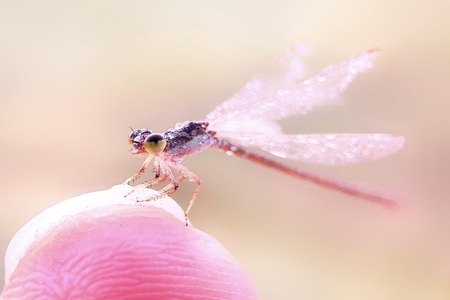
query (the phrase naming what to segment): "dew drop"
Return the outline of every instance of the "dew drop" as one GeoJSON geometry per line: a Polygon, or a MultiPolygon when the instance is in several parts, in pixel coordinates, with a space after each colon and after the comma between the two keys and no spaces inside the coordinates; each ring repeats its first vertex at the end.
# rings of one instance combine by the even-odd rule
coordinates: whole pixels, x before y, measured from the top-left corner
{"type": "Polygon", "coordinates": [[[234,155],[234,152],[230,150],[229,150],[225,152],[227,156],[228,155],[230,156],[234,155]]]}

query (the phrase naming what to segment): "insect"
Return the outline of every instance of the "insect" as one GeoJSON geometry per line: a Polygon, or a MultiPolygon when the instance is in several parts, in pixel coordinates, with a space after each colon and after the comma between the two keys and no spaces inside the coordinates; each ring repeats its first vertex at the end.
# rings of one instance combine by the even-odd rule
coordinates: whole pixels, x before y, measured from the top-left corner
{"type": "Polygon", "coordinates": [[[370,50],[333,65],[327,67],[318,73],[304,79],[304,68],[300,58],[303,47],[296,45],[279,54],[260,74],[254,77],[236,94],[208,114],[204,120],[179,123],[174,128],[161,133],[154,133],[146,128],[133,130],[128,137],[132,153],[148,155],[138,172],[123,182],[129,184],[143,174],[153,159],[155,178],[140,186],[148,187],[158,183],[169,182],[160,192],[160,196],[147,200],[155,200],[175,192],[179,187],[179,183],[187,178],[197,184],[185,213],[186,219],[197,197],[201,187],[201,179],[181,164],[184,158],[207,149],[213,149],[246,159],[327,188],[390,207],[398,204],[395,200],[351,185],[302,171],[287,164],[281,163],[272,157],[259,154],[250,148],[258,148],[275,156],[296,161],[329,165],[345,165],[377,159],[398,151],[404,145],[404,137],[387,134],[314,134],[296,135],[284,134],[276,121],[289,116],[309,113],[317,105],[333,104],[339,101],[339,96],[357,75],[371,68],[379,51],[370,50]]]}

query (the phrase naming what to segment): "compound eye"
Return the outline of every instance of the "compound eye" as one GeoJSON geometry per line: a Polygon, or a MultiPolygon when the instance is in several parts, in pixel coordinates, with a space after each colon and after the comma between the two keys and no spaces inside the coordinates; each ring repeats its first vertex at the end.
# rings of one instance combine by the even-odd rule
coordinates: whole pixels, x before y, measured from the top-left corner
{"type": "Polygon", "coordinates": [[[145,140],[143,144],[143,148],[149,153],[154,154],[158,154],[162,152],[165,148],[166,144],[166,140],[165,139],[161,134],[157,133],[153,133],[148,136],[145,140]]]}

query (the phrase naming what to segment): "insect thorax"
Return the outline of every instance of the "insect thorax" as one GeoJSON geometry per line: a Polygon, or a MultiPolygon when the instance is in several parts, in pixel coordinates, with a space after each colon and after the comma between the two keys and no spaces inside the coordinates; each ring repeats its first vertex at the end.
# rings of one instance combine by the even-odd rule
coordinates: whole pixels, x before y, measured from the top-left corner
{"type": "Polygon", "coordinates": [[[179,125],[174,129],[170,129],[164,132],[163,135],[167,142],[166,147],[164,151],[166,156],[171,157],[179,158],[199,152],[210,147],[217,142],[213,133],[207,130],[208,122],[202,121],[189,121],[179,125]]]}

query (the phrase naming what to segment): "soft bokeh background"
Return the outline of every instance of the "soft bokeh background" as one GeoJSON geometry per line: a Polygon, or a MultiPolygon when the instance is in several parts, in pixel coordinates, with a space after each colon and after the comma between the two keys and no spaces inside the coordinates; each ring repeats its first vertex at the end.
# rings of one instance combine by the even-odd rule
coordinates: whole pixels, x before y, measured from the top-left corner
{"type": "MultiPolygon", "coordinates": [[[[307,165],[301,168],[353,182],[359,182],[404,192],[405,208],[399,213],[389,213],[375,206],[288,177],[271,170],[219,153],[209,152],[187,159],[185,164],[203,179],[204,187],[190,217],[196,226],[217,237],[239,260],[252,278],[263,299],[450,299],[450,263],[449,138],[450,2],[445,0],[417,1],[291,1],[0,1],[0,185],[0,255],[4,256],[8,242],[20,227],[38,213],[61,200],[83,193],[107,188],[122,181],[138,169],[142,160],[129,155],[126,140],[130,127],[148,127],[160,132],[181,121],[199,119],[235,92],[276,53],[292,43],[302,41],[317,49],[308,64],[310,72],[375,46],[384,50],[374,70],[358,78],[345,95],[346,105],[317,109],[313,114],[286,120],[283,124],[289,132],[383,132],[407,136],[406,148],[395,156],[368,164],[338,168],[307,165]]],[[[185,183],[174,197],[184,206],[191,195],[193,184],[185,183]]]]}

